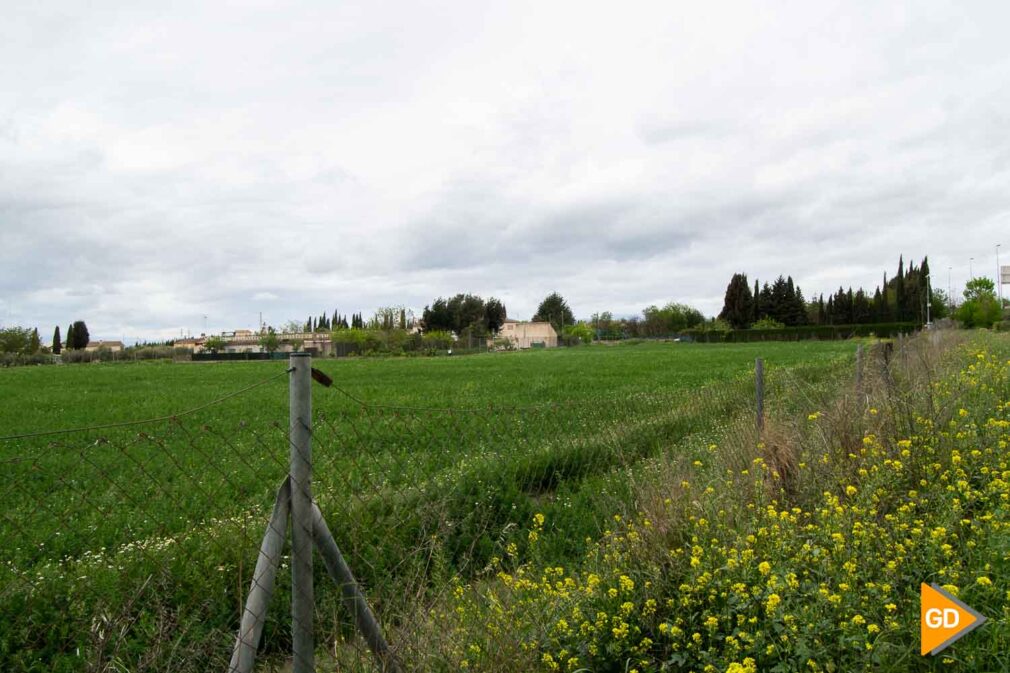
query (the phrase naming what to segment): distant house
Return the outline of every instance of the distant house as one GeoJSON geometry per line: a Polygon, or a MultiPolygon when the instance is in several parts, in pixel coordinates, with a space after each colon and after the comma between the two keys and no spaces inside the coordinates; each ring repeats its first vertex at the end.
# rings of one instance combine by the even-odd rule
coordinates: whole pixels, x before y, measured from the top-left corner
{"type": "Polygon", "coordinates": [[[497,337],[509,340],[516,349],[527,349],[537,347],[558,347],[558,334],[549,322],[518,321],[507,318],[497,337]]]}
{"type": "MultiPolygon", "coordinates": [[[[317,355],[332,355],[332,347],[331,336],[329,332],[305,333],[276,333],[279,343],[277,352],[293,352],[297,345],[299,350],[317,355]]],[[[225,341],[225,348],[220,352],[231,353],[260,353],[266,350],[260,343],[263,334],[247,330],[236,330],[232,332],[224,332],[219,336],[225,341]]],[[[178,339],[174,342],[176,347],[191,348],[195,354],[205,352],[205,345],[208,337],[202,335],[197,338],[178,339]]]]}
{"type": "Polygon", "coordinates": [[[174,347],[179,348],[188,348],[196,352],[201,352],[203,349],[203,345],[206,340],[206,336],[201,334],[201,337],[193,337],[174,340],[174,347]]]}
{"type": "Polygon", "coordinates": [[[125,347],[122,341],[89,341],[85,349],[88,352],[96,351],[103,348],[113,352],[121,352],[125,347]]]}

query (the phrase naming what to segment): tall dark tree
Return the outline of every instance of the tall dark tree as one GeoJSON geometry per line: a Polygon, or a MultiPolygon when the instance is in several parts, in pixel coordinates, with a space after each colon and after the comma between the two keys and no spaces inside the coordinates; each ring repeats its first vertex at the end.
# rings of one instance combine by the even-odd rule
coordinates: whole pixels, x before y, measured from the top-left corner
{"type": "Polygon", "coordinates": [[[894,280],[895,294],[895,318],[899,321],[907,321],[908,309],[905,292],[905,276],[903,266],[903,255],[899,259],[898,273],[894,280]]]}
{"type": "Polygon", "coordinates": [[[753,304],[754,300],[746,274],[736,272],[732,277],[726,289],[723,308],[718,317],[730,323],[734,329],[744,329],[752,322],[754,310],[753,304]]]}
{"type": "Polygon", "coordinates": [[[438,331],[453,331],[453,316],[446,299],[439,297],[430,306],[426,306],[423,312],[421,321],[422,327],[425,332],[438,331]]]}
{"type": "Polygon", "coordinates": [[[485,321],[485,307],[483,299],[476,295],[460,293],[451,298],[447,304],[453,318],[453,331],[458,335],[467,332],[483,333],[485,321]]]}
{"type": "Polygon", "coordinates": [[[807,308],[806,303],[801,288],[795,284],[793,294],[791,312],[794,325],[805,325],[809,323],[807,308]]]}
{"type": "Polygon", "coordinates": [[[74,336],[76,344],[74,348],[81,349],[86,348],[90,341],[90,337],[88,329],[84,321],[75,321],[73,325],[74,329],[74,336]]]}
{"type": "Polygon", "coordinates": [[[55,354],[60,354],[62,350],[62,346],[60,330],[59,326],[57,325],[54,331],[52,343],[52,352],[55,354]]]}
{"type": "Polygon", "coordinates": [[[924,257],[922,263],[919,268],[919,282],[918,305],[920,309],[920,322],[926,323],[926,306],[932,304],[931,287],[931,283],[929,277],[930,272],[928,262],[928,257],[924,257]]]}
{"type": "Polygon", "coordinates": [[[794,298],[794,292],[790,291],[789,284],[784,277],[780,275],[774,282],[771,287],[766,301],[762,296],[762,307],[765,315],[777,321],[787,324],[791,324],[791,303],[794,298]]]}
{"type": "Polygon", "coordinates": [[[759,319],[764,318],[774,318],[775,306],[772,289],[766,281],[762,286],[758,300],[760,308],[759,319]]]}
{"type": "Polygon", "coordinates": [[[485,316],[484,321],[486,329],[489,334],[497,333],[501,328],[507,317],[506,307],[501,301],[494,297],[490,297],[485,304],[485,316]]]}
{"type": "Polygon", "coordinates": [[[752,310],[751,323],[755,322],[763,317],[758,279],[755,279],[754,283],[754,287],[752,295],[752,310]]]}
{"type": "Polygon", "coordinates": [[[564,298],[558,292],[551,292],[540,304],[536,313],[533,317],[533,321],[550,322],[556,331],[560,334],[564,325],[573,325],[575,321],[573,313],[564,298]]]}
{"type": "Polygon", "coordinates": [[[860,288],[853,297],[852,318],[854,324],[862,324],[872,322],[873,318],[872,308],[870,300],[864,290],[860,288]]]}
{"type": "Polygon", "coordinates": [[[73,322],[68,327],[66,335],[65,345],[68,350],[72,350],[75,348],[75,344],[73,332],[73,322]]]}

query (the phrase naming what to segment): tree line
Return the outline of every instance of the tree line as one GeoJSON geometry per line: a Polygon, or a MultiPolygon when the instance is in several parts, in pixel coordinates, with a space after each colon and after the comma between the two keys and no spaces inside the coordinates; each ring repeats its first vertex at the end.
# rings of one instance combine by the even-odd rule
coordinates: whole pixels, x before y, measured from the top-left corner
{"type": "Polygon", "coordinates": [[[929,273],[928,258],[924,258],[919,266],[909,263],[907,267],[900,256],[896,275],[889,279],[885,271],[882,284],[877,286],[872,294],[861,288],[856,289],[839,287],[837,291],[826,298],[823,293],[808,303],[805,299],[801,289],[790,276],[779,276],[771,285],[755,281],[752,288],[745,273],[734,273],[726,289],[723,308],[718,317],[737,329],[785,326],[866,324],[901,322],[925,323],[928,319],[940,319],[948,314],[947,299],[943,292],[929,287],[928,281],[929,273]]]}
{"type": "Polygon", "coordinates": [[[15,326],[0,328],[0,353],[13,354],[27,356],[43,353],[61,354],[64,349],[71,350],[85,349],[90,341],[89,331],[84,321],[77,320],[71,323],[63,340],[59,326],[55,327],[54,332],[50,346],[43,346],[37,328],[27,328],[15,326]]]}

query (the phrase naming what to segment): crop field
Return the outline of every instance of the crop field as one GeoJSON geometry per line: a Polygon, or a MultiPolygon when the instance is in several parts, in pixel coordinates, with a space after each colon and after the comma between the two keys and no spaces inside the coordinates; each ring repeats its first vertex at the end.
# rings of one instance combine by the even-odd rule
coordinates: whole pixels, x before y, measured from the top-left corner
{"type": "MultiPolygon", "coordinates": [[[[763,357],[768,371],[768,397],[795,406],[797,386],[812,390],[851,370],[855,344],[849,341],[726,345],[642,344],[459,357],[323,360],[314,363],[334,379],[335,388],[314,387],[314,492],[335,536],[382,618],[392,629],[403,629],[417,601],[434,604],[462,581],[477,580],[504,557],[518,558],[535,550],[538,559],[562,564],[581,558],[607,536],[614,512],[634,508],[659,459],[686,443],[706,443],[752,412],[754,357],[763,357]],[[535,546],[527,526],[534,515],[547,517],[552,533],[535,546]]],[[[0,436],[109,425],[197,410],[165,421],[2,440],[0,460],[4,466],[2,537],[6,547],[0,572],[0,670],[224,670],[260,539],[277,488],[287,471],[287,385],[284,362],[246,363],[153,363],[26,368],[0,370],[0,436]],[[202,407],[242,389],[242,394],[202,407]]],[[[335,595],[320,590],[317,615],[323,642],[352,641],[335,595]]],[[[262,643],[266,658],[281,656],[291,640],[284,598],[276,598],[262,643]]]]}
{"type": "Polygon", "coordinates": [[[525,524],[528,548],[492,561],[484,577],[458,580],[452,596],[427,609],[428,623],[401,634],[420,670],[683,671],[754,673],[761,671],[1010,671],[1010,510],[1008,496],[1010,433],[1010,341],[1004,335],[924,334],[890,351],[875,348],[857,388],[838,375],[830,386],[804,387],[789,379],[798,401],[773,414],[760,437],[728,427],[680,446],[681,461],[660,462],[647,478],[638,480],[633,510],[615,507],[607,530],[574,561],[559,563],[550,549],[559,531],[550,512],[535,512],[525,524]],[[982,613],[989,621],[935,656],[919,652],[920,583],[936,584],[982,613]]]}

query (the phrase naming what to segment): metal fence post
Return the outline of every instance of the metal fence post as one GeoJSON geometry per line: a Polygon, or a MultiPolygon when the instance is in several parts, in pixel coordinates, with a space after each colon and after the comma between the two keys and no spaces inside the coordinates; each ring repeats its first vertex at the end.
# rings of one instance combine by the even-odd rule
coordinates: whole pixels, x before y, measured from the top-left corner
{"type": "Polygon", "coordinates": [[[289,360],[291,370],[289,394],[290,416],[289,423],[292,539],[292,612],[293,673],[314,673],[314,645],[313,628],[314,608],[312,554],[313,550],[311,476],[311,356],[306,353],[292,353],[289,360]]]}
{"type": "Polygon", "coordinates": [[[290,508],[290,480],[286,479],[278,490],[272,514],[262,541],[244,611],[241,618],[241,623],[228,670],[231,673],[253,673],[257,649],[266,617],[269,602],[273,592],[277,572],[286,538],[290,508]]]}
{"type": "Polygon", "coordinates": [[[384,637],[380,626],[366,599],[341,553],[317,505],[313,504],[313,519],[315,542],[328,572],[331,577],[340,588],[345,607],[352,615],[358,630],[375,656],[382,672],[398,672],[400,669],[384,637]]]}
{"type": "Polygon", "coordinates": [[[763,362],[762,358],[756,358],[755,365],[755,381],[756,403],[756,420],[757,428],[759,433],[763,431],[764,421],[763,414],[764,404],[764,383],[763,362]]]}

